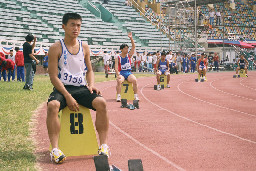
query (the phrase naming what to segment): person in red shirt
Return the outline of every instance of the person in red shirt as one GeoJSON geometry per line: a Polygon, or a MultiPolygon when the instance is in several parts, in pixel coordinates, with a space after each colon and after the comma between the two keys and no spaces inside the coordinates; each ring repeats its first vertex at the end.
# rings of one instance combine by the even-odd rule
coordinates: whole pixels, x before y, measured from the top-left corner
{"type": "Polygon", "coordinates": [[[214,64],[215,69],[214,67],[215,72],[217,70],[218,73],[219,69],[219,57],[216,52],[213,58],[214,64]]]}
{"type": "Polygon", "coordinates": [[[202,53],[200,58],[198,59],[197,64],[197,70],[200,75],[201,75],[202,70],[203,72],[203,78],[205,81],[205,77],[208,66],[208,61],[206,57],[205,59],[205,53],[202,53]]]}
{"type": "Polygon", "coordinates": [[[0,57],[0,66],[2,67],[2,71],[5,70],[9,70],[9,68],[12,72],[14,70],[15,64],[11,59],[5,59],[4,57],[0,57]]]}
{"type": "MultiPolygon", "coordinates": [[[[5,82],[6,80],[7,76],[6,78],[7,74],[6,76],[6,70],[2,70],[1,61],[0,64],[0,82],[2,77],[2,75],[5,82]]],[[[1,52],[0,53],[0,57],[6,59],[4,54],[1,52]]]]}
{"type": "Polygon", "coordinates": [[[15,47],[16,54],[15,57],[15,63],[17,67],[17,81],[21,81],[22,79],[22,82],[25,82],[24,67],[24,59],[23,52],[21,51],[19,51],[19,47],[15,47]]]}

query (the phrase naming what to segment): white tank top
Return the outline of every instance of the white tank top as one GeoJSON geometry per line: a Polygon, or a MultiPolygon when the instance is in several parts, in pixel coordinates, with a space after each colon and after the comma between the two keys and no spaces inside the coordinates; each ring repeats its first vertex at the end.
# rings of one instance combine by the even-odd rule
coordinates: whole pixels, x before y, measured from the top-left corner
{"type": "Polygon", "coordinates": [[[83,86],[85,86],[86,85],[85,76],[87,68],[85,63],[83,50],[82,45],[82,41],[79,41],[78,39],[79,45],[79,51],[78,53],[74,55],[69,52],[65,44],[63,39],[60,40],[62,48],[62,53],[60,59],[59,57],[58,66],[58,76],[61,81],[64,85],[83,86]]]}

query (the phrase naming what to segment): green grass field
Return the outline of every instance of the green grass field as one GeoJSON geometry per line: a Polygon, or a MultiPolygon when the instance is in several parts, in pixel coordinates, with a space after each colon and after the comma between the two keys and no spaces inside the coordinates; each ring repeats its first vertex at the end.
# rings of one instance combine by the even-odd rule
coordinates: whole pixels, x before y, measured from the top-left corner
{"type": "MultiPolygon", "coordinates": [[[[32,115],[39,105],[46,101],[53,88],[48,76],[40,75],[36,75],[34,82],[33,91],[23,90],[24,83],[18,82],[6,82],[0,81],[0,170],[35,170],[36,156],[32,153],[35,148],[33,144],[33,140],[29,137],[31,133],[29,129],[32,115]]],[[[109,75],[109,79],[106,79],[104,73],[95,73],[95,82],[99,82],[106,81],[115,80],[114,75],[109,75]]],[[[136,74],[136,77],[146,77],[153,76],[153,74],[136,74]]]]}

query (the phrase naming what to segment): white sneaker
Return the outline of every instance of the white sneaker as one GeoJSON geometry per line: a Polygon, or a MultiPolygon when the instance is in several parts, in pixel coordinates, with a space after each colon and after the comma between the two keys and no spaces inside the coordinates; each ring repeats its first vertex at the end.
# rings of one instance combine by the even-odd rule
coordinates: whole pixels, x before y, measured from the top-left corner
{"type": "Polygon", "coordinates": [[[138,100],[139,102],[138,94],[134,94],[134,100],[138,100]]]}
{"type": "Polygon", "coordinates": [[[160,91],[161,89],[161,85],[157,85],[157,90],[160,91]]]}
{"type": "Polygon", "coordinates": [[[167,88],[170,88],[170,86],[171,85],[167,84],[167,88]]]}
{"type": "Polygon", "coordinates": [[[109,157],[107,158],[109,158],[111,154],[110,151],[110,150],[107,144],[103,144],[99,147],[98,152],[99,155],[105,155],[109,157]]]}
{"type": "Polygon", "coordinates": [[[63,162],[66,158],[66,157],[61,150],[60,150],[56,148],[52,149],[52,150],[50,154],[51,158],[51,161],[54,160],[54,162],[58,164],[63,162]]]}
{"type": "Polygon", "coordinates": [[[117,98],[116,101],[119,102],[121,101],[121,95],[119,94],[117,94],[117,98]]]}

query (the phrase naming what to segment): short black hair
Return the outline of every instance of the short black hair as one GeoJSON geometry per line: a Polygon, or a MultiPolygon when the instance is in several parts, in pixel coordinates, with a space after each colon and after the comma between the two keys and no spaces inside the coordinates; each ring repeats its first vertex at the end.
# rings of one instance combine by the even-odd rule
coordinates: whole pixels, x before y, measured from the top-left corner
{"type": "Polygon", "coordinates": [[[69,19],[71,19],[80,20],[82,23],[82,18],[79,14],[75,13],[68,13],[64,14],[64,15],[62,19],[62,24],[66,25],[67,24],[69,19]]]}
{"type": "Polygon", "coordinates": [[[19,47],[15,47],[15,51],[19,51],[20,48],[19,47]]]}
{"type": "Polygon", "coordinates": [[[31,42],[34,38],[34,37],[32,34],[28,34],[25,38],[25,39],[27,42],[31,42]]]}
{"type": "Polygon", "coordinates": [[[120,46],[120,50],[121,50],[126,47],[130,48],[129,47],[127,44],[123,44],[120,46]]]}
{"type": "Polygon", "coordinates": [[[166,56],[166,52],[164,51],[162,51],[161,54],[162,57],[163,55],[166,56]]]}

